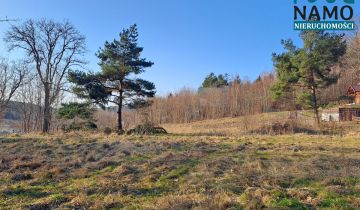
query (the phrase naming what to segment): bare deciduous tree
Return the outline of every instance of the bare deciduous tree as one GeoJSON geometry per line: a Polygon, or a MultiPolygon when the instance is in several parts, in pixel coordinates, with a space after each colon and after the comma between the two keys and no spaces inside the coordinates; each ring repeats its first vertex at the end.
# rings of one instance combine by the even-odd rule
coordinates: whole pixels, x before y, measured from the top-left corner
{"type": "Polygon", "coordinates": [[[16,110],[17,110],[21,116],[22,126],[22,131],[26,133],[34,131],[38,131],[41,130],[41,121],[43,113],[42,112],[42,107],[41,107],[43,99],[43,94],[41,82],[35,73],[27,74],[23,82],[20,86],[13,99],[20,103],[16,106],[16,110]]]}
{"type": "Polygon", "coordinates": [[[360,34],[358,31],[355,36],[351,39],[348,45],[347,52],[343,58],[343,59],[342,63],[346,70],[354,71],[355,72],[360,73],[360,34]]]}
{"type": "Polygon", "coordinates": [[[7,107],[7,106],[14,95],[16,90],[18,89],[22,82],[24,78],[26,71],[26,67],[19,63],[8,64],[10,63],[4,59],[0,59],[0,115],[7,107]]]}
{"type": "Polygon", "coordinates": [[[51,106],[56,100],[59,95],[65,80],[66,75],[69,69],[83,65],[84,61],[79,58],[85,51],[85,37],[80,34],[69,22],[58,23],[50,20],[45,20],[35,21],[30,19],[19,25],[15,25],[8,31],[4,40],[9,44],[9,50],[18,49],[24,50],[34,64],[38,76],[42,84],[44,93],[43,128],[42,127],[43,132],[49,132],[51,117],[51,106]]]}
{"type": "Polygon", "coordinates": [[[124,123],[128,128],[145,121],[149,121],[157,124],[172,123],[187,123],[202,120],[215,119],[227,117],[235,117],[267,112],[271,110],[273,105],[270,93],[270,88],[273,84],[275,80],[275,76],[271,73],[262,75],[260,80],[255,82],[243,81],[236,77],[228,86],[217,88],[208,88],[197,91],[189,89],[184,89],[178,92],[165,97],[157,97],[153,99],[150,107],[133,111],[124,112],[127,116],[124,123]]]}

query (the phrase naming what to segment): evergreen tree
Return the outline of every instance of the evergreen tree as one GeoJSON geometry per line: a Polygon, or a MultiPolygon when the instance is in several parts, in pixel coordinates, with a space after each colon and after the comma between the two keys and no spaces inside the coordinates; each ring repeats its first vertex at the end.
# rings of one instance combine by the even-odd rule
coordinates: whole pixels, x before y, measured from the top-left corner
{"type": "Polygon", "coordinates": [[[345,54],[346,50],[346,43],[341,34],[328,33],[323,31],[305,31],[300,34],[300,36],[304,44],[303,48],[297,48],[291,40],[282,41],[282,43],[286,52],[278,55],[273,53],[273,59],[278,79],[277,83],[273,87],[272,89],[275,100],[296,91],[297,101],[306,107],[313,108],[317,124],[320,124],[319,107],[319,103],[318,94],[320,90],[333,84],[338,80],[338,75],[333,73],[332,69],[338,62],[341,56],[345,54]]]}
{"type": "Polygon", "coordinates": [[[95,110],[89,106],[91,105],[87,103],[82,103],[72,102],[70,103],[62,104],[60,108],[57,110],[57,114],[58,118],[63,119],[73,119],[77,117],[84,120],[93,120],[93,114],[95,110]]]}
{"type": "Polygon", "coordinates": [[[210,73],[204,80],[202,84],[202,88],[217,88],[230,85],[229,84],[229,80],[228,78],[229,76],[227,74],[223,75],[221,74],[217,76],[213,73],[210,73]]]}
{"type": "Polygon", "coordinates": [[[143,48],[138,46],[138,33],[136,24],[131,26],[131,27],[122,31],[119,36],[119,40],[115,40],[112,42],[105,42],[104,48],[98,51],[97,56],[100,60],[99,64],[102,71],[96,74],[91,74],[78,71],[73,71],[69,73],[69,80],[77,86],[73,89],[78,96],[90,99],[95,103],[104,108],[109,102],[118,105],[118,124],[117,129],[119,133],[123,131],[122,122],[122,107],[127,106],[130,108],[136,108],[149,105],[148,97],[153,97],[155,94],[155,85],[148,81],[142,79],[134,78],[137,75],[144,72],[145,68],[151,67],[153,64],[152,62],[140,57],[143,50],[143,48]]]}
{"type": "Polygon", "coordinates": [[[288,106],[291,110],[295,110],[297,106],[296,95],[296,90],[298,86],[296,85],[299,79],[299,72],[297,67],[293,64],[297,61],[294,61],[295,55],[300,52],[296,48],[291,40],[282,40],[282,44],[286,52],[278,55],[273,53],[273,58],[274,66],[276,71],[277,81],[271,88],[272,96],[274,100],[288,106]]]}
{"type": "Polygon", "coordinates": [[[259,75],[255,81],[255,83],[261,82],[262,80],[261,76],[259,75]]]}
{"type": "Polygon", "coordinates": [[[59,109],[57,111],[57,117],[60,119],[72,120],[72,122],[69,126],[63,125],[62,128],[65,131],[84,129],[88,129],[92,130],[97,128],[96,123],[95,125],[93,115],[95,111],[95,109],[91,107],[91,104],[87,103],[83,103],[71,102],[69,103],[63,103],[59,109]],[[77,122],[77,119],[81,119],[86,122],[77,122]]]}

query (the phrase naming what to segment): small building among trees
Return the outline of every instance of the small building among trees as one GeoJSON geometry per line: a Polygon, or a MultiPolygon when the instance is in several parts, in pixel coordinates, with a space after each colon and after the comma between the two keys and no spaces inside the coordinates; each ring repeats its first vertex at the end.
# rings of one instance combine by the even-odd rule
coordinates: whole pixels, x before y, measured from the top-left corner
{"type": "Polygon", "coordinates": [[[354,98],[354,104],[359,105],[360,105],[360,82],[359,84],[354,86],[350,86],[348,89],[348,95],[353,96],[354,98]]]}
{"type": "Polygon", "coordinates": [[[350,104],[345,107],[341,108],[339,108],[339,111],[340,121],[349,121],[360,120],[360,83],[357,85],[353,85],[348,88],[347,94],[350,96],[354,97],[354,102],[350,104]]]}

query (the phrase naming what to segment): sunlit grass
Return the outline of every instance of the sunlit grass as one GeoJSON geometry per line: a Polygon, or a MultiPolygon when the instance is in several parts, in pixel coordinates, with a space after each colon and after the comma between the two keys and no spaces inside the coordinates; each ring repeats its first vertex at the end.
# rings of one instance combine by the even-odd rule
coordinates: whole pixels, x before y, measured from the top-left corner
{"type": "Polygon", "coordinates": [[[130,136],[103,136],[95,134],[90,137],[74,133],[60,136],[52,135],[13,136],[0,139],[0,158],[2,170],[0,172],[0,209],[38,208],[69,209],[75,208],[112,209],[222,209],[262,208],[325,209],[356,209],[360,204],[360,168],[359,137],[350,135],[343,137],[337,136],[307,135],[301,134],[282,136],[266,136],[254,135],[236,136],[190,135],[130,136]]]}

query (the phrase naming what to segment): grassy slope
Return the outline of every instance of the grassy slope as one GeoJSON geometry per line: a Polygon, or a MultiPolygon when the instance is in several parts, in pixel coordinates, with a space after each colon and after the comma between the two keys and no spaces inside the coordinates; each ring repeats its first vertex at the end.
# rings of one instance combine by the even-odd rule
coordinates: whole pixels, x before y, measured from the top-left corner
{"type": "Polygon", "coordinates": [[[254,136],[232,137],[183,135],[106,137],[97,136],[87,137],[71,135],[66,136],[40,137],[42,136],[4,138],[0,139],[0,209],[37,208],[64,208],[121,209],[234,209],[267,207],[272,208],[288,208],[309,209],[313,208],[360,209],[360,143],[358,137],[341,137],[296,135],[292,136],[254,136]]]}
{"type": "Polygon", "coordinates": [[[239,136],[253,132],[257,133],[262,130],[264,134],[268,134],[265,128],[270,128],[276,124],[283,124],[288,123],[302,130],[315,131],[321,131],[329,133],[345,133],[357,135],[360,133],[360,125],[353,122],[322,122],[322,126],[320,130],[315,124],[313,113],[310,111],[299,111],[295,120],[294,113],[286,112],[278,112],[268,113],[232,118],[226,118],[211,120],[206,120],[183,124],[166,124],[162,125],[168,132],[177,134],[198,135],[230,136],[239,136]]]}
{"type": "MultiPolygon", "coordinates": [[[[172,133],[185,134],[195,134],[218,135],[223,135],[238,136],[250,131],[260,128],[260,127],[272,124],[276,122],[284,122],[288,120],[290,113],[288,112],[275,112],[271,113],[264,113],[262,114],[245,116],[233,118],[225,118],[213,120],[207,120],[201,121],[185,124],[168,124],[162,125],[165,129],[172,133]]],[[[301,122],[310,126],[313,126],[314,121],[311,113],[307,112],[303,113],[299,112],[298,117],[301,122]]]]}

